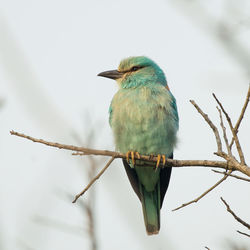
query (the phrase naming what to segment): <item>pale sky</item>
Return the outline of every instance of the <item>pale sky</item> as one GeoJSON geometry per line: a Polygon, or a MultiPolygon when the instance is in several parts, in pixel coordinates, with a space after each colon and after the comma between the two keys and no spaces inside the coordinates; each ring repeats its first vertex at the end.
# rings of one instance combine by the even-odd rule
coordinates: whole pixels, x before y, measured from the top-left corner
{"type": "MultiPolygon", "coordinates": [[[[66,232],[57,228],[37,222],[34,218],[40,216],[72,225],[83,227],[86,222],[78,206],[65,199],[61,192],[66,192],[74,197],[87,183],[84,168],[88,168],[89,162],[67,152],[32,143],[9,135],[11,129],[36,137],[63,143],[80,144],[74,138],[74,133],[85,142],[90,131],[94,128],[98,138],[93,143],[92,147],[100,149],[114,149],[112,133],[108,123],[108,108],[117,87],[114,81],[96,77],[99,72],[116,68],[120,60],[128,56],[145,55],[157,62],[166,74],[170,89],[176,98],[180,118],[179,143],[174,155],[176,159],[218,159],[212,154],[217,150],[212,131],[188,101],[193,98],[211,118],[219,125],[218,115],[212,95],[212,91],[221,99],[234,122],[237,118],[247,92],[249,77],[245,70],[212,35],[206,26],[196,22],[194,16],[189,16],[189,9],[167,0],[147,1],[135,0],[119,1],[35,0],[7,0],[2,2],[0,13],[0,96],[5,102],[0,112],[0,147],[1,161],[0,189],[1,249],[34,249],[38,250],[59,249],[89,249],[89,242],[86,234],[66,232]]],[[[174,169],[161,213],[161,230],[158,236],[148,237],[145,232],[141,205],[131,188],[120,160],[116,161],[95,185],[97,239],[99,250],[124,249],[146,250],[151,249],[181,249],[189,250],[209,248],[219,250],[226,249],[228,240],[250,248],[249,239],[238,234],[236,230],[246,231],[226,210],[219,198],[223,196],[239,216],[249,222],[250,184],[233,179],[229,179],[210,194],[197,203],[175,212],[170,211],[183,203],[195,198],[211,186],[221,177],[210,170],[202,168],[174,169]]],[[[239,136],[248,164],[250,160],[249,147],[249,130],[250,118],[248,109],[241,127],[239,136]]],[[[219,20],[226,10],[222,0],[205,7],[219,20]]],[[[244,25],[239,35],[239,41],[249,42],[249,29],[244,25]]],[[[104,158],[100,168],[104,166],[108,159],[104,158]]],[[[235,13],[239,16],[240,9],[235,9],[235,13]]],[[[246,6],[241,14],[245,14],[246,6]]]]}

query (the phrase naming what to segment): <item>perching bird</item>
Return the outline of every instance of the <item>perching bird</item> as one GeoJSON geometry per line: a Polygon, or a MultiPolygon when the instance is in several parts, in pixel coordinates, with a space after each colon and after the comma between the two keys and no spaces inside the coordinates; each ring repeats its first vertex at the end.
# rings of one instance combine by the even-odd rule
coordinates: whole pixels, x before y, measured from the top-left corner
{"type": "Polygon", "coordinates": [[[178,128],[178,116],[176,102],[174,97],[170,91],[164,73],[157,64],[147,57],[141,56],[137,57],[130,57],[122,60],[117,70],[106,71],[97,75],[116,80],[119,86],[119,90],[115,95],[111,103],[109,111],[110,114],[109,121],[114,134],[116,149],[123,153],[127,153],[127,160],[123,160],[124,166],[131,184],[142,205],[146,230],[149,235],[158,234],[160,227],[160,211],[169,182],[171,173],[171,168],[157,168],[161,159],[165,162],[165,158],[173,158],[173,152],[176,142],[176,135],[178,128]],[[151,167],[141,160],[135,160],[134,156],[139,154],[146,155],[154,155],[158,156],[158,160],[156,168],[153,162],[151,167]],[[130,154],[131,160],[128,159],[130,154]]]}

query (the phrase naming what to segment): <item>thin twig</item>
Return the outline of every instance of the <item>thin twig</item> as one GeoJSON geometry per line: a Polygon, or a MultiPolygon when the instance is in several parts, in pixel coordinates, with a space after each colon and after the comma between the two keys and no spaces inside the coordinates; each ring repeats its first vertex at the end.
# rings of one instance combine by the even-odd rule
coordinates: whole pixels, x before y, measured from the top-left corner
{"type": "MultiPolygon", "coordinates": [[[[234,128],[236,135],[238,132],[238,130],[240,125],[245,113],[247,107],[249,102],[250,96],[250,83],[249,86],[248,91],[245,102],[241,111],[241,113],[237,122],[234,128]]],[[[230,144],[230,147],[231,149],[234,142],[234,137],[233,137],[230,144]]]]}
{"type": "Polygon", "coordinates": [[[231,156],[232,156],[231,148],[229,146],[228,140],[226,132],[226,128],[225,128],[222,116],[221,110],[217,107],[216,107],[219,113],[220,120],[220,124],[223,132],[223,136],[227,149],[228,154],[231,156]]]}
{"type": "Polygon", "coordinates": [[[242,232],[238,230],[237,231],[237,232],[245,236],[250,237],[250,235],[246,233],[242,232]]]}
{"type": "MultiPolygon", "coordinates": [[[[198,197],[195,199],[189,202],[185,203],[178,207],[172,210],[173,211],[179,210],[180,209],[193,203],[195,203],[199,201],[201,199],[211,191],[214,189],[220,184],[227,179],[228,175],[224,175],[224,177],[217,182],[211,187],[203,193],[198,197]]],[[[232,170],[230,170],[229,172],[231,175],[232,170]]]]}
{"type": "Polygon", "coordinates": [[[191,103],[202,116],[209,125],[213,131],[216,139],[218,150],[216,151],[221,152],[222,152],[222,145],[219,133],[217,128],[210,119],[207,114],[205,114],[195,102],[194,100],[190,100],[191,103]]]}
{"type": "Polygon", "coordinates": [[[105,171],[110,165],[113,161],[115,158],[113,155],[112,157],[108,162],[106,165],[95,178],[93,178],[83,191],[76,195],[74,200],[71,202],[74,203],[78,200],[78,198],[81,196],[88,190],[97,179],[99,179],[99,178],[105,171]]]}
{"type": "Polygon", "coordinates": [[[231,213],[234,218],[240,223],[246,227],[250,230],[250,225],[237,216],[231,209],[227,202],[221,197],[222,198],[220,198],[225,205],[227,209],[228,212],[231,213]]]}
{"type": "Polygon", "coordinates": [[[231,176],[229,177],[234,177],[234,178],[249,182],[250,182],[250,179],[249,178],[245,178],[237,175],[226,173],[228,172],[222,172],[215,170],[212,169],[213,172],[221,174],[231,176]]]}
{"type": "Polygon", "coordinates": [[[213,92],[213,97],[214,97],[216,101],[219,105],[222,110],[222,111],[226,117],[227,120],[235,141],[237,150],[240,158],[241,164],[244,164],[245,166],[245,161],[244,157],[239,141],[237,134],[235,131],[235,130],[232,124],[231,119],[228,114],[225,110],[223,106],[214,93],[213,92]]]}

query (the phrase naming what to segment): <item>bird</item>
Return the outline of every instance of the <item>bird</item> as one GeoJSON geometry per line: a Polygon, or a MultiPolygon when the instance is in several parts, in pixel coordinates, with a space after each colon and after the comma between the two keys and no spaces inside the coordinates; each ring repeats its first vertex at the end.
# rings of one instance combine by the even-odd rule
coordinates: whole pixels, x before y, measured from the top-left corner
{"type": "Polygon", "coordinates": [[[170,179],[172,167],[158,168],[161,160],[165,166],[166,158],[173,159],[173,151],[177,143],[177,133],[179,126],[179,120],[176,102],[175,98],[170,91],[164,72],[154,61],[147,57],[143,56],[136,56],[123,59],[120,63],[118,69],[101,72],[98,76],[112,79],[117,81],[118,89],[111,102],[109,109],[109,123],[113,132],[116,149],[120,152],[126,154],[126,159],[123,159],[123,164],[132,187],[139,199],[142,205],[145,227],[148,235],[154,235],[159,233],[160,227],[160,212],[170,179]],[[140,155],[157,156],[157,163],[152,162],[148,163],[140,159],[140,155]]]}

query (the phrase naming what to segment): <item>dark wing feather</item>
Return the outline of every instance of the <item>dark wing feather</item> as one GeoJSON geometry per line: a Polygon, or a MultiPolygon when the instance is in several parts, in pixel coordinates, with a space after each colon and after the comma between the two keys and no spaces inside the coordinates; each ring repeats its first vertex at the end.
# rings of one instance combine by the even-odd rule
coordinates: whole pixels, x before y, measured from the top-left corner
{"type": "Polygon", "coordinates": [[[131,184],[133,188],[133,189],[140,200],[141,200],[141,197],[139,189],[138,178],[135,170],[129,166],[129,165],[125,159],[123,159],[123,163],[128,177],[131,184]]]}
{"type": "MultiPolygon", "coordinates": [[[[160,209],[162,206],[165,195],[166,192],[169,184],[172,168],[173,167],[165,167],[167,168],[162,168],[160,172],[160,192],[161,202],[160,209]]],[[[172,159],[173,159],[173,153],[167,158],[172,159]]]]}
{"type": "MultiPolygon", "coordinates": [[[[160,171],[160,194],[161,202],[160,207],[162,207],[163,201],[169,184],[172,168],[173,167],[165,167],[167,168],[162,168],[160,171]]],[[[129,165],[125,159],[123,159],[123,163],[128,177],[133,189],[140,200],[141,200],[141,197],[139,189],[138,178],[135,170],[129,166],[129,165]]],[[[167,158],[173,159],[173,153],[167,158]]]]}

